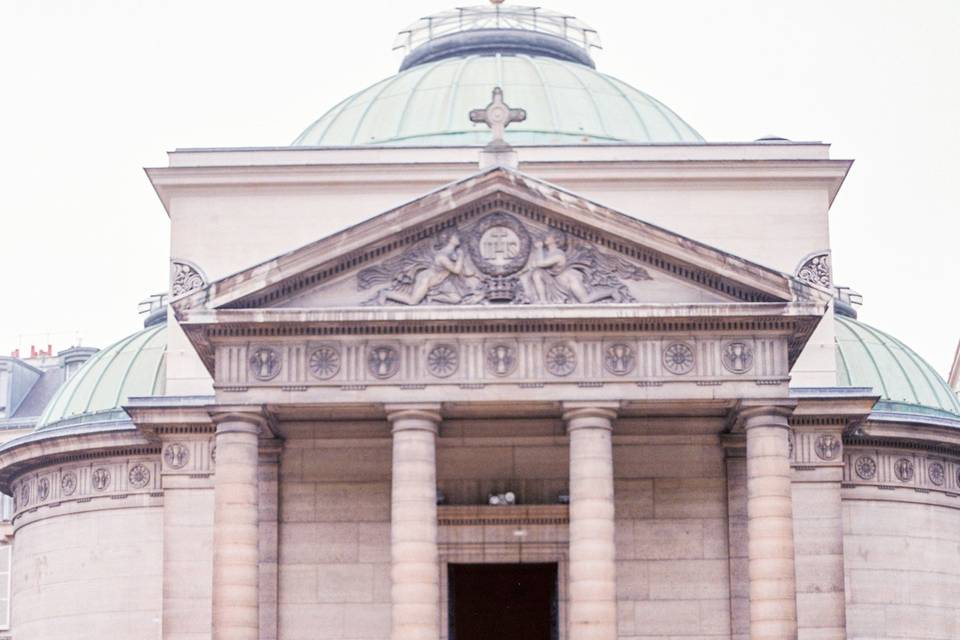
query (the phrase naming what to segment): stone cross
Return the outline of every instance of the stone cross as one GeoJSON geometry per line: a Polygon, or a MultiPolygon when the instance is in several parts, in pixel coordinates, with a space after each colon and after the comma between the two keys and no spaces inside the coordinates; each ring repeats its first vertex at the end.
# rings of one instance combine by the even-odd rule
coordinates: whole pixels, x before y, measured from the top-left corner
{"type": "Polygon", "coordinates": [[[503,90],[499,87],[494,87],[492,94],[492,100],[485,108],[471,110],[469,115],[471,121],[477,123],[481,122],[486,123],[493,133],[493,139],[487,147],[503,147],[508,146],[504,139],[506,126],[514,122],[522,122],[527,118],[525,109],[511,108],[503,102],[503,90]]]}

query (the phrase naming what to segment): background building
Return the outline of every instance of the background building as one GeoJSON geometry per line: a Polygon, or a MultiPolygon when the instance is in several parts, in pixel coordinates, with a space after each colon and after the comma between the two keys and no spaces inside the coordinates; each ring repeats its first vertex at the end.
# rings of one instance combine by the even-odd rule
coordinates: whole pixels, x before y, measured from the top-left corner
{"type": "Polygon", "coordinates": [[[593,67],[597,34],[579,20],[546,10],[497,4],[439,13],[402,30],[397,43],[409,50],[398,73],[338,103],[285,148],[179,150],[147,174],[172,220],[170,306],[148,316],[144,329],[97,352],[65,353],[49,371],[13,358],[0,361],[0,398],[21,433],[0,446],[0,489],[13,497],[11,606],[13,637],[362,638],[953,638],[960,632],[958,397],[947,382],[905,344],[855,318],[854,295],[831,279],[828,210],[852,163],[830,158],[828,144],[771,138],[741,143],[709,143],[666,105],[593,67]]]}

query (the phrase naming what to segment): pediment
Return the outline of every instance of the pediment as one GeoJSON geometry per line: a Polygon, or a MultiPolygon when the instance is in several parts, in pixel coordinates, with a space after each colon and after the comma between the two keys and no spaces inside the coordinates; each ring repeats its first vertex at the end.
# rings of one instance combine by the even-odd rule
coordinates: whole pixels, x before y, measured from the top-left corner
{"type": "Polygon", "coordinates": [[[610,209],[510,169],[497,167],[433,192],[361,224],[221,280],[174,302],[178,317],[187,321],[194,310],[260,309],[265,310],[367,308],[371,311],[401,307],[482,307],[558,305],[784,303],[817,297],[817,291],[793,278],[610,209]]]}

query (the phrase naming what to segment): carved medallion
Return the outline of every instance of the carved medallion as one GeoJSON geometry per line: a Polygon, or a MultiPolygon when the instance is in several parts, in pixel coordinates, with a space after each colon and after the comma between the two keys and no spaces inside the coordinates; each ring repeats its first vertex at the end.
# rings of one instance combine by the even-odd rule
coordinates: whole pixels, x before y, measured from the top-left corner
{"type": "Polygon", "coordinates": [[[931,482],[932,483],[937,486],[942,486],[945,481],[945,469],[943,464],[939,462],[933,462],[928,467],[928,476],[931,482]]]}
{"type": "Polygon", "coordinates": [[[50,489],[50,483],[48,478],[44,477],[38,480],[37,487],[37,493],[38,501],[44,501],[48,498],[50,489]]]}
{"type": "Polygon", "coordinates": [[[877,469],[877,465],[874,459],[869,456],[861,456],[856,459],[854,467],[857,475],[864,480],[869,480],[875,477],[877,469]]]}
{"type": "Polygon", "coordinates": [[[104,491],[109,487],[110,481],[110,474],[108,470],[102,467],[94,470],[91,477],[92,484],[93,488],[99,491],[104,491]]]}
{"type": "Polygon", "coordinates": [[[215,438],[210,440],[210,456],[211,462],[216,463],[216,442],[215,438]]]}
{"type": "Polygon", "coordinates": [[[457,347],[451,344],[439,344],[432,347],[427,355],[427,368],[430,373],[436,377],[440,378],[444,378],[448,377],[457,371],[459,364],[459,353],[457,347]]]}
{"type": "Polygon", "coordinates": [[[77,486],[77,478],[75,473],[71,471],[63,472],[61,479],[61,491],[64,496],[69,496],[73,494],[77,486]]]}
{"type": "Polygon", "coordinates": [[[722,354],[722,362],[725,368],[732,373],[739,374],[745,373],[751,369],[753,362],[752,346],[744,342],[729,342],[724,346],[722,354]]]}
{"type": "Polygon", "coordinates": [[[400,356],[396,347],[389,345],[377,345],[369,348],[368,359],[368,370],[375,378],[385,379],[393,376],[398,371],[400,362],[400,356]]]}
{"type": "Polygon", "coordinates": [[[138,463],[131,468],[128,475],[128,479],[131,486],[135,488],[143,488],[150,482],[150,472],[144,464],[138,463]]]}
{"type": "Polygon", "coordinates": [[[573,348],[567,343],[560,342],[552,344],[547,350],[544,359],[546,370],[554,376],[563,377],[569,375],[576,369],[576,354],[573,348]]]}
{"type": "Polygon", "coordinates": [[[312,351],[309,357],[308,366],[310,371],[313,376],[319,379],[324,380],[332,378],[339,372],[341,364],[341,358],[339,350],[335,347],[331,345],[325,345],[317,348],[312,351]]]}
{"type": "Polygon", "coordinates": [[[267,381],[276,377],[279,373],[281,369],[281,358],[280,353],[276,349],[269,347],[259,347],[252,352],[249,359],[250,369],[253,376],[257,379],[263,381],[267,381]]]}
{"type": "Polygon", "coordinates": [[[832,282],[830,260],[828,252],[811,257],[802,264],[797,273],[797,278],[805,282],[829,288],[832,282]]]}
{"type": "Polygon", "coordinates": [[[187,447],[180,443],[171,443],[164,449],[164,459],[168,466],[173,469],[181,469],[189,462],[189,451],[187,447]]]}
{"type": "Polygon", "coordinates": [[[479,271],[489,276],[505,276],[514,274],[526,265],[531,250],[531,238],[526,228],[515,217],[498,212],[487,215],[476,223],[471,230],[468,242],[468,251],[473,262],[479,271]]]}
{"type": "Polygon", "coordinates": [[[506,376],[511,374],[515,369],[517,365],[517,361],[516,352],[514,346],[508,343],[495,343],[487,346],[486,358],[487,368],[490,373],[497,376],[506,376]]]}
{"type": "Polygon", "coordinates": [[[829,461],[836,459],[840,453],[842,446],[840,439],[831,434],[822,434],[816,439],[814,448],[817,456],[823,460],[829,461]]]}
{"type": "Polygon", "coordinates": [[[788,431],[787,435],[788,447],[788,459],[793,460],[794,458],[794,453],[795,449],[794,436],[792,431],[788,431]]]}
{"type": "Polygon", "coordinates": [[[682,375],[690,372],[694,366],[694,353],[692,348],[688,344],[677,342],[668,345],[663,352],[663,364],[667,371],[677,375],[682,375]]]}
{"type": "Polygon", "coordinates": [[[20,490],[19,499],[19,504],[20,508],[24,508],[29,505],[30,501],[30,492],[28,483],[24,482],[21,486],[20,490]]]}
{"type": "Polygon", "coordinates": [[[198,269],[186,262],[176,261],[171,262],[171,297],[176,298],[185,295],[201,288],[206,284],[205,279],[198,269]]]}
{"type": "Polygon", "coordinates": [[[914,476],[914,463],[909,458],[899,458],[894,464],[894,471],[897,478],[902,482],[908,482],[912,480],[914,476]]]}
{"type": "Polygon", "coordinates": [[[625,343],[615,343],[610,345],[605,349],[603,363],[606,370],[613,375],[621,376],[626,375],[632,372],[635,366],[636,360],[633,347],[625,343]]]}

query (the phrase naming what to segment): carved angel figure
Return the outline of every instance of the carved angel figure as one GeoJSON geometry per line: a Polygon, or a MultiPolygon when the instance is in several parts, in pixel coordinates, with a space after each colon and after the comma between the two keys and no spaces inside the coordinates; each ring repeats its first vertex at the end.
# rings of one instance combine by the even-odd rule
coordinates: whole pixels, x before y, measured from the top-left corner
{"type": "Polygon", "coordinates": [[[383,304],[390,301],[406,305],[417,305],[426,302],[449,304],[470,303],[475,296],[476,284],[467,283],[467,279],[475,279],[476,275],[461,246],[461,239],[457,233],[442,235],[436,244],[432,245],[428,242],[418,244],[409,251],[380,265],[363,269],[358,275],[358,286],[362,290],[386,283],[366,304],[383,304]]]}
{"type": "Polygon", "coordinates": [[[535,242],[525,271],[524,286],[530,301],[536,303],[554,303],[561,302],[592,303],[606,300],[612,302],[630,302],[635,301],[623,280],[647,280],[651,278],[645,270],[617,256],[606,255],[588,244],[578,243],[568,247],[563,234],[555,232],[535,242]]]}

